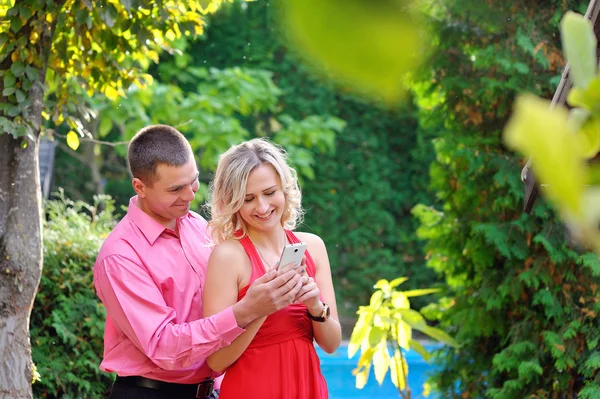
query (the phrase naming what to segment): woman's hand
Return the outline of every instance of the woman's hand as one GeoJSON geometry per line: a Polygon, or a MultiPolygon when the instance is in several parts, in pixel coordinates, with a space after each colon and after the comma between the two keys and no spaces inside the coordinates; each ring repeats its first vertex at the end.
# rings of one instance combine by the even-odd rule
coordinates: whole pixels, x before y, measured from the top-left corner
{"type": "Polygon", "coordinates": [[[307,308],[309,312],[313,315],[319,315],[323,309],[323,305],[319,298],[321,294],[319,289],[316,283],[312,277],[307,277],[308,281],[305,283],[296,296],[294,303],[303,303],[307,308]]]}

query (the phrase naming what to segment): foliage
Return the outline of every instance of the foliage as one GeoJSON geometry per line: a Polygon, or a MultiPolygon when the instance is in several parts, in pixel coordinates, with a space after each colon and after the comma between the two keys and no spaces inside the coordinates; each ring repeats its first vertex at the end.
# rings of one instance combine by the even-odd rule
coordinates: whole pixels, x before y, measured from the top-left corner
{"type": "MultiPolygon", "coordinates": [[[[122,192],[112,190],[111,194],[119,203],[126,205],[131,194],[126,161],[126,144],[140,128],[149,124],[160,123],[176,126],[188,139],[196,156],[200,171],[201,189],[196,199],[196,205],[205,199],[206,188],[218,161],[218,156],[233,144],[237,144],[251,135],[243,122],[256,118],[255,134],[268,137],[285,147],[297,168],[301,178],[312,178],[315,159],[309,149],[313,148],[318,152],[333,152],[335,135],[346,126],[341,119],[325,115],[307,115],[303,120],[297,120],[286,114],[280,103],[281,90],[274,84],[271,72],[262,70],[236,67],[222,69],[197,67],[178,60],[176,64],[162,63],[154,83],[143,89],[134,88],[127,91],[127,98],[111,101],[102,96],[96,96],[88,99],[89,109],[94,113],[93,122],[86,127],[86,132],[95,139],[84,144],[83,154],[92,153],[92,157],[79,155],[71,150],[61,147],[78,161],[88,164],[94,163],[103,177],[110,179],[113,186],[121,180],[123,188],[122,192]]],[[[88,193],[87,198],[95,194],[99,184],[92,185],[90,190],[85,187],[86,182],[72,183],[69,175],[57,175],[57,185],[64,185],[68,193],[88,193]]]]}
{"type": "Polygon", "coordinates": [[[398,389],[401,396],[406,399],[411,399],[411,390],[407,383],[408,365],[402,351],[414,350],[429,362],[430,354],[422,344],[412,338],[412,329],[417,330],[443,343],[457,347],[457,343],[443,331],[427,325],[422,315],[411,308],[409,298],[439,292],[439,289],[422,289],[402,291],[398,291],[397,287],[408,279],[401,277],[389,282],[383,279],[374,284],[376,289],[371,298],[368,306],[361,306],[358,311],[359,317],[352,333],[348,347],[348,354],[351,359],[360,348],[361,353],[357,367],[353,372],[356,377],[356,385],[360,390],[366,385],[372,365],[378,383],[382,384],[389,368],[391,381],[398,389]]]}
{"type": "MultiPolygon", "coordinates": [[[[332,115],[346,121],[344,132],[335,137],[335,154],[310,150],[314,157],[314,179],[303,180],[303,202],[307,209],[303,229],[319,234],[327,244],[340,311],[354,325],[355,310],[359,304],[368,302],[374,282],[381,278],[394,279],[399,273],[411,278],[405,283],[411,288],[433,285],[432,271],[425,269],[421,246],[415,235],[416,221],[411,217],[410,210],[417,202],[427,198],[427,166],[433,155],[427,140],[418,141],[414,108],[408,104],[403,107],[383,107],[375,101],[368,101],[345,93],[329,82],[317,79],[312,68],[305,66],[288,44],[279,19],[280,11],[269,2],[234,3],[210,17],[209,26],[203,38],[192,44],[188,52],[191,64],[222,69],[238,65],[244,68],[258,68],[271,71],[275,82],[282,92],[280,103],[289,115],[297,119],[312,115],[332,115]]],[[[414,306],[419,307],[425,303],[417,297],[414,306]]],[[[253,126],[246,125],[254,135],[253,126]]]]}
{"type": "Polygon", "coordinates": [[[67,200],[61,192],[56,200],[46,202],[47,219],[44,225],[44,269],[30,321],[30,333],[32,344],[32,355],[41,379],[33,385],[35,397],[54,398],[95,398],[104,397],[112,382],[112,376],[100,371],[99,366],[103,350],[103,338],[105,311],[95,294],[93,287],[93,266],[98,249],[115,224],[113,216],[114,206],[108,197],[97,197],[93,205],[67,200]]]}
{"type": "Polygon", "coordinates": [[[590,245],[600,254],[600,190],[598,186],[586,187],[590,182],[590,175],[600,173],[598,166],[588,166],[585,162],[597,155],[600,150],[600,75],[597,71],[597,42],[591,22],[583,16],[569,11],[563,18],[561,24],[561,35],[574,86],[569,95],[568,102],[573,108],[568,112],[562,107],[551,108],[549,102],[525,94],[517,99],[514,115],[506,126],[505,138],[508,145],[535,159],[534,169],[549,198],[569,225],[575,236],[585,244],[590,245]]]}
{"type": "Polygon", "coordinates": [[[424,53],[423,48],[427,41],[427,35],[421,27],[419,8],[414,0],[367,2],[359,0],[332,0],[325,2],[318,0],[306,0],[298,2],[281,1],[280,8],[281,25],[286,27],[285,32],[291,47],[323,77],[331,79],[344,89],[350,90],[392,103],[403,97],[404,91],[403,79],[418,66],[424,53]]]}
{"type": "Polygon", "coordinates": [[[547,98],[551,96],[564,65],[557,33],[559,22],[567,9],[584,10],[587,2],[563,1],[515,2],[457,0],[431,8],[437,50],[429,70],[419,77],[415,90],[419,110],[421,135],[434,136],[435,160],[430,167],[431,183],[438,201],[424,202],[413,210],[420,221],[419,234],[426,242],[428,265],[444,277],[448,286],[443,300],[421,311],[428,317],[434,319],[459,342],[460,352],[446,346],[436,356],[437,370],[432,380],[443,398],[551,398],[592,397],[600,386],[595,361],[598,340],[597,295],[599,262],[594,254],[580,254],[570,247],[563,225],[543,201],[537,204],[531,215],[522,214],[523,189],[519,178],[522,163],[502,148],[501,129],[506,124],[516,93],[527,91],[547,98]]]}
{"type": "MultiPolygon", "coordinates": [[[[66,0],[44,1],[25,0],[17,2],[3,2],[0,7],[0,15],[7,17],[0,25],[0,75],[3,80],[2,103],[0,124],[5,132],[10,132],[15,136],[27,135],[31,140],[38,136],[34,128],[29,122],[32,104],[26,93],[37,83],[46,80],[48,85],[54,88],[55,95],[44,103],[45,115],[58,124],[65,121],[73,131],[83,136],[81,120],[64,117],[65,109],[78,107],[77,100],[71,96],[70,88],[74,79],[91,94],[100,92],[113,99],[124,95],[124,91],[133,84],[143,87],[151,79],[144,71],[150,61],[157,61],[159,52],[170,47],[171,43],[182,36],[201,34],[204,26],[203,15],[220,2],[191,1],[185,2],[154,0],[135,0],[123,2],[115,0],[83,1],[66,0]],[[40,76],[47,69],[49,74],[40,76]]],[[[74,146],[78,136],[69,135],[74,146]]]]}

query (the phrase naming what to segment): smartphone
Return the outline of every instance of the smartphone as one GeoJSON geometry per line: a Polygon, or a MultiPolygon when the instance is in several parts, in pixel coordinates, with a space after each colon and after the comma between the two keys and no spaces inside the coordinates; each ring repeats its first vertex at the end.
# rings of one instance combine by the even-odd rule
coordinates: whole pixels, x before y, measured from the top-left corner
{"type": "Polygon", "coordinates": [[[289,244],[285,246],[279,261],[278,265],[278,269],[283,267],[288,264],[293,263],[300,264],[302,260],[307,246],[306,243],[301,242],[299,243],[289,244]]]}

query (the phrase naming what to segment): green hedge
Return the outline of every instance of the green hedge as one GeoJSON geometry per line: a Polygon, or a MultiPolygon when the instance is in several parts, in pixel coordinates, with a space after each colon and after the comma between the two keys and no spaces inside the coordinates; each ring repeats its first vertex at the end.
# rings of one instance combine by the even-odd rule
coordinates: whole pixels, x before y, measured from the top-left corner
{"type": "Polygon", "coordinates": [[[104,239],[114,226],[113,203],[107,198],[97,198],[93,206],[84,203],[67,200],[61,192],[57,199],[46,203],[47,220],[44,225],[44,269],[30,321],[30,333],[32,345],[32,357],[42,380],[33,385],[35,398],[105,398],[114,377],[99,370],[103,349],[103,338],[105,311],[95,294],[93,286],[93,267],[98,250],[104,239]]]}
{"type": "MultiPolygon", "coordinates": [[[[419,141],[415,108],[409,104],[403,108],[385,109],[375,103],[360,99],[336,89],[326,81],[318,80],[288,47],[280,26],[276,7],[270,2],[236,2],[226,5],[211,18],[204,36],[189,49],[194,64],[222,68],[238,65],[272,71],[277,84],[283,92],[282,102],[287,112],[297,119],[310,114],[335,116],[348,122],[344,131],[336,137],[336,153],[323,154],[315,153],[315,179],[302,181],[303,199],[307,212],[302,230],[313,232],[321,236],[327,244],[340,313],[353,319],[357,306],[368,302],[375,282],[380,278],[410,277],[405,287],[412,288],[434,285],[436,275],[426,267],[421,243],[415,233],[417,222],[411,215],[411,208],[420,201],[428,198],[428,166],[434,155],[429,141],[419,141]]],[[[428,299],[417,298],[414,305],[420,308],[428,299]]],[[[247,121],[249,131],[256,121],[247,121]]]]}

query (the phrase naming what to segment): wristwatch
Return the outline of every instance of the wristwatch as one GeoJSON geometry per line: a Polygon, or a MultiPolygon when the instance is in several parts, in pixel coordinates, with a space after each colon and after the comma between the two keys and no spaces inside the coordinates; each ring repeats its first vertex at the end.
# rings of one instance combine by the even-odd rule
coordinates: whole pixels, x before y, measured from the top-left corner
{"type": "Polygon", "coordinates": [[[314,316],[307,310],[307,314],[310,319],[317,322],[324,322],[330,318],[330,309],[328,305],[324,303],[323,304],[323,310],[322,310],[320,315],[318,316],[314,316]]]}

